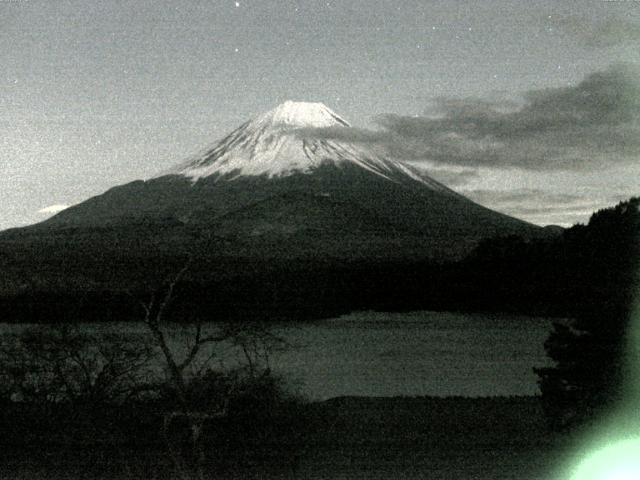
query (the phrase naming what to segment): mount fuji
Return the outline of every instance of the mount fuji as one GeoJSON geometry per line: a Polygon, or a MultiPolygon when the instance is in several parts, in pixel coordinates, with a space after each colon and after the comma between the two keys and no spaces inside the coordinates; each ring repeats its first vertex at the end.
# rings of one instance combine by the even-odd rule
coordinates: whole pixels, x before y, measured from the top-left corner
{"type": "Polygon", "coordinates": [[[219,289],[234,289],[234,281],[239,286],[229,302],[238,302],[237,296],[247,291],[246,278],[255,286],[257,277],[265,285],[275,282],[274,278],[289,276],[293,284],[313,282],[317,272],[380,262],[395,262],[410,266],[415,263],[454,260],[468,254],[483,238],[511,235],[529,237],[545,235],[543,229],[476,204],[433,179],[420,169],[381,155],[367,145],[324,138],[317,130],[349,128],[348,122],[321,103],[287,102],[244,124],[201,154],[151,178],[118,186],[63,211],[37,225],[0,232],[0,261],[9,286],[24,283],[25,274],[42,289],[105,291],[143,284],[152,276],[164,277],[188,257],[197,258],[193,282],[217,282],[219,289]]]}
{"type": "MultiPolygon", "coordinates": [[[[190,227],[205,227],[215,234],[244,242],[261,237],[294,237],[301,234],[312,234],[314,238],[330,236],[340,242],[347,236],[360,236],[354,243],[375,244],[383,248],[374,250],[382,256],[398,254],[396,245],[401,237],[419,239],[423,256],[438,257],[458,256],[467,252],[482,238],[499,235],[534,233],[537,227],[477,205],[434,180],[417,168],[382,156],[362,145],[320,138],[313,133],[315,129],[348,127],[349,123],[321,103],[287,101],[274,109],[242,125],[201,155],[192,158],[146,181],[137,181],[115,188],[61,212],[38,226],[38,230],[101,227],[153,222],[190,227]]],[[[294,246],[290,241],[286,247],[290,254],[294,246]]]]}

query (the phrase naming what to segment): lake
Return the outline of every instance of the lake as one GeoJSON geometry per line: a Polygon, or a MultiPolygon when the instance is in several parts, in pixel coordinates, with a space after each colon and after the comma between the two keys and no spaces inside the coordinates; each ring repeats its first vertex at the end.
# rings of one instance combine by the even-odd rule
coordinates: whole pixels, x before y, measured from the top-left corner
{"type": "Polygon", "coordinates": [[[298,348],[272,356],[271,363],[274,370],[299,383],[300,391],[315,399],[324,399],[342,395],[387,396],[403,395],[464,396],[527,395],[538,394],[537,377],[531,369],[549,364],[543,345],[551,329],[551,320],[519,316],[430,312],[392,313],[360,312],[334,319],[314,322],[295,327],[283,328],[280,333],[298,348]]]}
{"type": "MultiPolygon", "coordinates": [[[[314,401],[345,395],[370,396],[485,396],[538,394],[537,378],[532,369],[550,364],[543,346],[551,328],[551,321],[543,318],[508,315],[434,312],[385,313],[373,312],[358,312],[333,319],[276,326],[274,331],[289,342],[290,347],[284,351],[270,353],[269,362],[273,371],[283,376],[294,390],[314,401]]],[[[87,324],[85,328],[90,331],[118,331],[125,335],[145,331],[142,324],[87,324]]],[[[224,349],[219,352],[216,362],[224,366],[233,366],[238,356],[224,349]]],[[[177,329],[172,339],[175,348],[184,352],[187,347],[181,329],[177,329]]],[[[4,324],[0,329],[6,331],[24,328],[4,324]]]]}

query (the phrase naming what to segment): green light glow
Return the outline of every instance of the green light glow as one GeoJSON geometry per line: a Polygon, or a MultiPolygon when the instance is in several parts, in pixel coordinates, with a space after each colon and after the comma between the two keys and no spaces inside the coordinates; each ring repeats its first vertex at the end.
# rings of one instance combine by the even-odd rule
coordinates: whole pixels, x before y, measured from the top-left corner
{"type": "Polygon", "coordinates": [[[581,463],[571,477],[571,480],[636,480],[640,479],[640,439],[623,441],[606,447],[598,451],[581,463]]]}
{"type": "Polygon", "coordinates": [[[567,473],[560,476],[560,480],[640,480],[640,294],[636,300],[631,319],[631,329],[628,339],[625,376],[626,380],[625,398],[617,407],[599,426],[596,430],[591,432],[590,439],[585,441],[579,450],[590,453],[567,473]]]}

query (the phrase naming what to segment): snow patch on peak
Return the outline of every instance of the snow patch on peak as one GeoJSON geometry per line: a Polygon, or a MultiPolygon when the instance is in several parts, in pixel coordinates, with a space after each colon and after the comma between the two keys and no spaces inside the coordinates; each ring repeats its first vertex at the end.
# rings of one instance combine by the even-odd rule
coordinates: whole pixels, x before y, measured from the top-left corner
{"type": "Polygon", "coordinates": [[[369,172],[392,182],[417,182],[436,190],[449,190],[418,170],[383,157],[369,147],[348,142],[319,138],[310,133],[313,129],[349,127],[349,123],[321,103],[287,101],[257,118],[242,125],[226,137],[199,155],[164,173],[181,175],[190,178],[194,183],[200,179],[216,175],[218,179],[232,180],[244,176],[265,176],[269,178],[286,176],[296,173],[310,173],[322,166],[329,164],[340,166],[344,164],[355,165],[369,172]]]}
{"type": "Polygon", "coordinates": [[[257,125],[266,123],[272,126],[277,127],[312,128],[320,128],[340,125],[349,127],[349,123],[343,119],[321,102],[298,102],[288,100],[264,114],[256,120],[257,125]]]}

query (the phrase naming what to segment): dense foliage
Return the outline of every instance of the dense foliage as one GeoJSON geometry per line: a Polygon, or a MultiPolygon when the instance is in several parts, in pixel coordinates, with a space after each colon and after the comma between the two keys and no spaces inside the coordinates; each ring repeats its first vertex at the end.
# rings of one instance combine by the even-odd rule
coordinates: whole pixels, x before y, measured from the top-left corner
{"type": "Polygon", "coordinates": [[[569,280],[576,284],[575,290],[579,295],[575,316],[571,321],[557,323],[545,346],[549,355],[557,364],[553,367],[538,370],[545,407],[555,426],[564,427],[590,421],[622,399],[624,391],[625,353],[630,335],[633,305],[640,290],[638,283],[640,260],[640,199],[635,198],[614,207],[596,212],[586,226],[578,225],[566,231],[560,244],[565,256],[564,261],[572,274],[569,280]]]}

